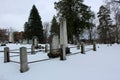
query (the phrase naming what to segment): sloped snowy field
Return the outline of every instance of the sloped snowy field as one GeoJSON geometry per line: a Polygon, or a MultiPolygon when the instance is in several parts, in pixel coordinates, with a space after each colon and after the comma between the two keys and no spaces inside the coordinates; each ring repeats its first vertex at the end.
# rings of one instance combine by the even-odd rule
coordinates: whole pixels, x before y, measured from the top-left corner
{"type": "MultiPolygon", "coordinates": [[[[87,54],[82,54],[80,53],[75,55],[69,56],[67,56],[67,60],[63,61],[59,61],[61,60],[58,58],[46,61],[39,62],[35,63],[29,64],[29,71],[28,71],[24,73],[20,73],[20,65],[17,63],[10,62],[8,63],[4,63],[3,52],[0,52],[0,80],[120,80],[120,45],[115,44],[112,46],[102,45],[97,45],[97,50],[98,51],[89,51],[85,53],[87,54]],[[99,49],[98,47],[99,46],[99,49]]],[[[40,52],[35,55],[29,55],[28,57],[28,61],[32,61],[49,58],[47,57],[47,53],[44,52],[40,52]]],[[[7,44],[8,48],[9,46],[11,51],[11,49],[19,49],[19,47],[24,46],[25,46],[30,49],[31,45],[23,45],[17,44],[19,45],[11,44],[7,44]]],[[[75,53],[76,52],[80,52],[80,50],[75,49],[77,48],[73,48],[72,47],[71,52],[75,53]]],[[[14,60],[19,62],[19,56],[17,57],[11,57],[11,60],[14,60]]],[[[5,47],[0,47],[0,50],[3,50],[4,48],[5,47]]],[[[73,44],[72,46],[74,46],[73,44]]],[[[89,47],[88,45],[87,47],[89,47]]]]}

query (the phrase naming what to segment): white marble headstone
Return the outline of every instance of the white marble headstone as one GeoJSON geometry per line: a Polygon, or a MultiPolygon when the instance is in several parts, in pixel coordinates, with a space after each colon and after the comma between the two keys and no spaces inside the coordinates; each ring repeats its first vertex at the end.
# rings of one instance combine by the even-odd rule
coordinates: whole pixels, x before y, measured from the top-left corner
{"type": "Polygon", "coordinates": [[[51,45],[51,49],[59,49],[59,40],[58,35],[53,35],[51,45]]]}

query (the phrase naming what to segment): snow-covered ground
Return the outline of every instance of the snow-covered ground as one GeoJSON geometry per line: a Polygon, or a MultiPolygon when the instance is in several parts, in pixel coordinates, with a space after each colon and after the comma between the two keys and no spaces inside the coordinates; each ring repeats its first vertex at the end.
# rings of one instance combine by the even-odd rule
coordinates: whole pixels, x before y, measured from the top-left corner
{"type": "MultiPolygon", "coordinates": [[[[85,53],[87,54],[82,54],[80,53],[75,55],[67,56],[67,60],[63,61],[59,61],[61,60],[58,58],[46,61],[45,61],[34,63],[29,64],[29,71],[28,71],[24,73],[20,73],[20,64],[11,62],[7,63],[4,63],[3,52],[0,52],[0,80],[120,80],[120,45],[115,44],[112,46],[102,45],[97,45],[97,50],[98,51],[89,51],[85,53]],[[99,49],[98,47],[99,46],[99,49]]],[[[43,52],[38,52],[37,54],[33,55],[28,55],[28,62],[44,59],[48,58],[47,55],[47,53],[43,52]]],[[[10,47],[10,50],[15,49],[19,49],[19,47],[24,46],[28,48],[32,47],[30,46],[32,45],[23,45],[17,44],[19,45],[11,44],[7,44],[8,47],[10,47]]],[[[17,57],[12,57],[9,59],[20,62],[19,61],[19,56],[15,56],[17,57]]],[[[78,50],[75,48],[71,48],[71,52],[75,53],[76,52],[80,52],[80,50],[78,50]]],[[[0,51],[4,49],[5,48],[0,46],[0,51]]],[[[13,54],[11,55],[15,55],[17,54],[13,54]]],[[[72,46],[74,46],[73,44],[72,46]]],[[[87,47],[89,47],[88,45],[87,47]]],[[[92,47],[91,45],[90,47],[92,47]]],[[[17,55],[19,55],[18,53],[17,55]]]]}

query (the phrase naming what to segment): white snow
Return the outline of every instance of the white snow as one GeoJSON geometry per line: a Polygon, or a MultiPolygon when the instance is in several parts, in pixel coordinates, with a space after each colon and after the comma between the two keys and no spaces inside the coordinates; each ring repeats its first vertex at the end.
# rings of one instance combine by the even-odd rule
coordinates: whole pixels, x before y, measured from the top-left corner
{"type": "MultiPolygon", "coordinates": [[[[59,61],[61,60],[58,58],[46,61],[45,61],[34,63],[29,64],[29,69],[28,71],[24,73],[20,73],[20,64],[11,62],[7,63],[4,63],[3,52],[0,52],[0,80],[120,80],[120,45],[116,44],[112,45],[114,46],[100,45],[101,44],[97,45],[97,51],[89,51],[85,53],[87,54],[82,54],[80,53],[75,55],[67,56],[67,60],[63,61],[59,61]],[[98,47],[99,45],[99,49],[98,47]]],[[[44,59],[48,58],[47,55],[47,53],[43,52],[38,52],[37,54],[33,55],[28,54],[28,62],[44,59]]],[[[30,49],[31,45],[23,45],[17,44],[19,45],[11,44],[7,44],[8,47],[10,47],[10,50],[15,49],[20,49],[18,48],[24,46],[30,49]]],[[[17,57],[10,57],[11,60],[18,61],[19,63],[19,56],[15,56],[17,57]]],[[[78,50],[75,48],[71,48],[71,53],[80,52],[80,50],[78,50]]],[[[0,51],[4,49],[4,47],[0,46],[0,51]]],[[[70,45],[68,46],[74,47],[76,45],[70,45]]],[[[87,46],[88,48],[93,46],[87,46]]],[[[17,54],[13,54],[11,55],[15,55],[17,54]]],[[[19,55],[18,53],[17,55],[19,55]]]]}

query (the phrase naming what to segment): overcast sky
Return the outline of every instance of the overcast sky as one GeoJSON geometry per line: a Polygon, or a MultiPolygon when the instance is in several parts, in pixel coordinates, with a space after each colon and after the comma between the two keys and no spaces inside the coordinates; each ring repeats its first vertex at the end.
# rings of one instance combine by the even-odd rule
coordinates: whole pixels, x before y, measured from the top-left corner
{"type": "MultiPolygon", "coordinates": [[[[60,1],[58,0],[0,0],[0,28],[9,28],[11,27],[15,29],[16,30],[20,31],[24,30],[23,27],[24,24],[28,19],[30,12],[31,9],[33,4],[35,4],[38,10],[41,17],[43,23],[46,22],[50,22],[52,19],[53,15],[56,15],[56,10],[54,8],[54,2],[56,1],[60,1]]],[[[101,5],[103,4],[102,0],[84,0],[84,3],[90,6],[91,6],[91,8],[93,11],[98,12],[98,10],[100,6],[101,5]]]]}

